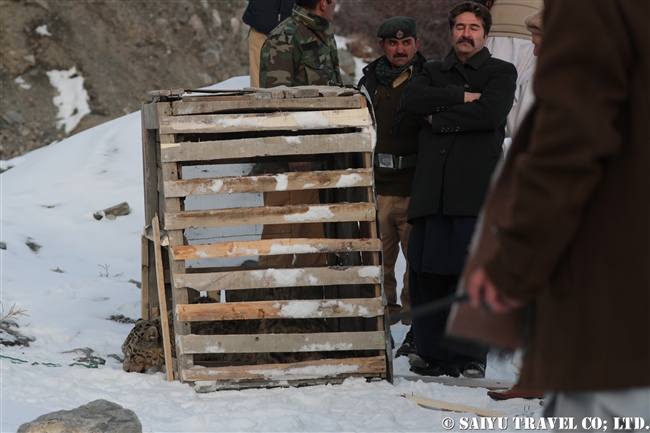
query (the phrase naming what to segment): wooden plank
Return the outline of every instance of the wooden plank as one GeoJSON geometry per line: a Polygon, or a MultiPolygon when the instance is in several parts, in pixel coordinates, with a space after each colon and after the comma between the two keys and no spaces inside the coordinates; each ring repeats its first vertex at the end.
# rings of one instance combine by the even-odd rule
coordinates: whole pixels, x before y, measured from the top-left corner
{"type": "Polygon", "coordinates": [[[174,380],[172,365],[172,359],[170,333],[168,319],[168,314],[166,302],[161,246],[159,241],[160,237],[159,229],[160,225],[159,220],[156,214],[152,221],[152,225],[154,233],[155,267],[156,265],[157,282],[158,296],[161,312],[161,324],[163,339],[163,344],[166,374],[168,382],[174,380]]]}
{"type": "Polygon", "coordinates": [[[145,129],[153,130],[159,128],[158,117],[158,113],[156,107],[156,102],[150,103],[143,103],[141,111],[142,117],[142,124],[145,129]]]}
{"type": "MultiPolygon", "coordinates": [[[[157,108],[159,104],[163,113],[170,104],[161,104],[151,103],[142,105],[142,147],[144,210],[145,223],[149,224],[155,214],[159,213],[160,202],[159,198],[158,179],[158,154],[155,129],[148,129],[147,126],[157,126],[157,108]],[[145,117],[155,115],[155,120],[151,117],[145,117]]],[[[153,243],[148,243],[145,247],[149,250],[142,255],[143,259],[142,267],[143,275],[142,298],[143,318],[151,318],[153,312],[158,309],[158,303],[155,284],[156,278],[153,243]],[[149,273],[145,278],[144,272],[149,273]]]]}
{"type": "Polygon", "coordinates": [[[479,416],[490,417],[502,417],[507,415],[503,412],[494,411],[487,409],[448,402],[444,401],[425,398],[406,394],[402,394],[401,396],[414,401],[418,404],[425,407],[450,411],[465,413],[473,413],[479,416]]]}
{"type": "Polygon", "coordinates": [[[359,95],[346,97],[326,98],[322,97],[310,98],[270,99],[252,98],[248,94],[246,98],[239,97],[237,98],[232,97],[228,100],[222,97],[211,97],[210,100],[202,100],[198,97],[190,99],[183,97],[183,101],[173,102],[172,105],[173,115],[187,115],[213,113],[238,112],[269,110],[278,110],[309,111],[313,110],[354,109],[362,108],[361,100],[364,98],[359,95]]]}
{"type": "Polygon", "coordinates": [[[165,212],[165,230],[234,226],[247,226],[263,224],[312,223],[323,222],[374,221],[376,217],[376,211],[373,203],[347,203],[349,204],[301,205],[294,205],[238,208],[211,210],[200,210],[177,212],[165,212]]]}
{"type": "Polygon", "coordinates": [[[514,381],[502,380],[481,379],[467,378],[462,377],[456,378],[445,376],[441,376],[437,377],[433,376],[407,375],[395,375],[396,378],[402,378],[408,381],[421,381],[427,383],[438,383],[447,386],[457,386],[473,388],[484,388],[492,390],[505,389],[510,389],[515,383],[514,381]]]}
{"type": "Polygon", "coordinates": [[[204,161],[211,161],[272,156],[323,154],[355,152],[372,152],[374,147],[371,134],[364,132],[355,133],[310,135],[288,135],[277,137],[243,138],[245,139],[193,142],[167,143],[161,145],[161,157],[164,162],[204,161]]]}
{"type": "Polygon", "coordinates": [[[226,335],[187,335],[177,336],[177,344],[181,353],[189,355],[194,354],[253,353],[286,352],[318,352],[385,349],[385,337],[384,332],[373,331],[373,332],[330,333],[288,334],[248,334],[226,335]]]}
{"type": "Polygon", "coordinates": [[[341,188],[356,187],[372,186],[373,174],[372,169],[351,169],[349,170],[340,170],[309,172],[294,172],[249,176],[192,179],[164,182],[164,192],[166,197],[200,196],[205,195],[281,191],[311,189],[341,188]]]}
{"type": "Polygon", "coordinates": [[[271,288],[355,284],[380,284],[382,275],[380,266],[357,266],[355,267],[335,267],[257,270],[211,273],[173,274],[174,286],[180,288],[185,287],[200,291],[223,290],[237,290],[259,288],[271,288]]]}
{"type": "Polygon", "coordinates": [[[216,258],[247,257],[265,255],[297,254],[312,253],[334,253],[364,251],[381,251],[381,243],[379,239],[313,239],[289,238],[287,239],[265,239],[254,241],[227,242],[203,245],[185,245],[172,247],[173,256],[177,260],[211,259],[216,258]]]}
{"type": "Polygon", "coordinates": [[[367,109],[352,109],[350,110],[337,110],[261,113],[220,114],[182,116],[159,116],[160,134],[196,133],[258,132],[262,130],[268,131],[273,130],[317,130],[350,127],[372,127],[372,119],[367,109]]]}
{"type": "Polygon", "coordinates": [[[141,318],[148,321],[151,317],[150,310],[150,299],[149,262],[150,264],[149,255],[149,240],[143,234],[141,237],[141,318]]]}
{"type": "Polygon", "coordinates": [[[330,359],[314,361],[307,361],[288,364],[273,364],[265,365],[206,368],[181,371],[182,378],[187,381],[228,380],[260,379],[265,380],[300,379],[356,375],[379,375],[385,371],[385,359],[381,357],[330,359]]]}
{"type": "Polygon", "coordinates": [[[384,306],[381,298],[362,298],[358,299],[341,299],[299,300],[281,301],[277,300],[267,301],[237,302],[206,304],[188,304],[176,306],[179,320],[186,322],[257,319],[310,318],[374,317],[384,314],[384,306]]]}
{"type": "Polygon", "coordinates": [[[147,94],[153,97],[178,97],[184,94],[185,93],[185,89],[181,88],[172,88],[170,89],[162,89],[158,90],[148,91],[147,94]]]}

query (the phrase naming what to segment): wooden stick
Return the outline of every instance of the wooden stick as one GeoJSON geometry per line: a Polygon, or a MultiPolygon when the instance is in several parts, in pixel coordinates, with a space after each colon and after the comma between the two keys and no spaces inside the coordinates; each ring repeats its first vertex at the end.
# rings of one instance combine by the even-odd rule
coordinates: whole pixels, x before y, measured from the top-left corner
{"type": "Polygon", "coordinates": [[[506,413],[470,406],[458,404],[416,396],[404,394],[400,396],[414,401],[421,406],[431,408],[457,412],[468,412],[473,413],[479,416],[498,417],[506,416],[506,413]]]}
{"type": "Polygon", "coordinates": [[[158,216],[156,213],[152,221],[154,235],[154,243],[155,257],[159,303],[161,311],[161,325],[163,336],[163,340],[165,363],[165,367],[168,381],[173,381],[171,345],[169,325],[164,283],[164,273],[161,250],[160,239],[160,228],[158,216]]]}

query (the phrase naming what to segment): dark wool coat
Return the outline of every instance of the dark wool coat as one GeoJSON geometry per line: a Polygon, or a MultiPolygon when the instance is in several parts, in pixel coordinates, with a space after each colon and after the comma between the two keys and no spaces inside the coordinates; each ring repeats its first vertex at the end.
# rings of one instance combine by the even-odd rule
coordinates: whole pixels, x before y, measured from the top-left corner
{"type": "Polygon", "coordinates": [[[259,32],[267,35],[281,22],[291,16],[295,0],[249,0],[248,5],[242,17],[243,22],[259,32]]]}
{"type": "MultiPolygon", "coordinates": [[[[520,378],[521,387],[538,390],[585,391],[650,386],[650,79],[650,2],[605,0],[596,2],[578,2],[547,0],[544,17],[545,32],[534,85],[537,102],[534,110],[521,127],[487,201],[478,236],[464,272],[465,278],[481,265],[500,291],[513,298],[533,301],[533,317],[529,324],[527,352],[520,378]]],[[[501,338],[499,328],[482,324],[460,334],[490,341],[501,338]]],[[[458,310],[449,330],[473,321],[458,310]]]]}
{"type": "Polygon", "coordinates": [[[492,57],[487,49],[483,48],[463,65],[453,52],[443,61],[432,61],[425,63],[423,70],[405,89],[405,104],[407,110],[421,117],[433,114],[432,125],[424,120],[420,136],[419,153],[408,216],[409,220],[438,213],[440,204],[444,215],[457,216],[477,216],[484,200],[492,173],[501,155],[505,131],[505,121],[513,102],[517,75],[514,65],[492,57]],[[464,104],[464,92],[481,92],[481,99],[464,104]]]}

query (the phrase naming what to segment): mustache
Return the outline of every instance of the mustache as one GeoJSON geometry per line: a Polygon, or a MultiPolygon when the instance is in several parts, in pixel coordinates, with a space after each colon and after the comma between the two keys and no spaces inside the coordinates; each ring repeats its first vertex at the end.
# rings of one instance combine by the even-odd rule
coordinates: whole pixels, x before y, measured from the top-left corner
{"type": "Polygon", "coordinates": [[[464,43],[462,42],[467,42],[474,46],[474,42],[472,38],[464,37],[463,35],[457,42],[457,44],[464,43]]]}
{"type": "Polygon", "coordinates": [[[408,57],[407,54],[401,54],[397,53],[392,57],[397,58],[406,58],[408,57]]]}

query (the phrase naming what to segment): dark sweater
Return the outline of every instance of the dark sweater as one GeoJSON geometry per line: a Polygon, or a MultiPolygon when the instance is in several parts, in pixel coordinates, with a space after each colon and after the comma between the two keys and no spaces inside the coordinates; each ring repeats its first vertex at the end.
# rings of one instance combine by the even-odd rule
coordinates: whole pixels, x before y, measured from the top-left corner
{"type": "MultiPolygon", "coordinates": [[[[379,59],[364,68],[364,75],[358,84],[365,86],[371,96],[377,122],[377,140],[375,153],[383,153],[402,156],[417,154],[419,145],[419,135],[421,124],[419,119],[407,111],[404,114],[396,139],[392,137],[390,133],[401,96],[406,86],[407,80],[396,88],[391,89],[388,96],[386,87],[379,83],[375,71],[379,59]]],[[[375,173],[376,193],[380,195],[407,197],[411,195],[412,182],[415,172],[415,167],[396,170],[388,168],[374,168],[375,173]]],[[[418,51],[416,55],[421,64],[425,64],[425,59],[418,51]]]]}
{"type": "Polygon", "coordinates": [[[278,24],[286,19],[291,15],[295,0],[249,0],[248,5],[242,17],[243,22],[259,32],[268,35],[278,24]]]}
{"type": "MultiPolygon", "coordinates": [[[[410,113],[405,111],[397,136],[393,138],[390,133],[401,96],[406,86],[406,81],[396,88],[392,88],[389,93],[384,85],[379,84],[373,99],[373,104],[377,121],[377,140],[375,152],[402,156],[418,154],[418,143],[421,124],[420,120],[410,113]]],[[[376,193],[380,195],[406,197],[410,196],[416,166],[407,168],[397,169],[374,167],[375,176],[376,193]]]]}

